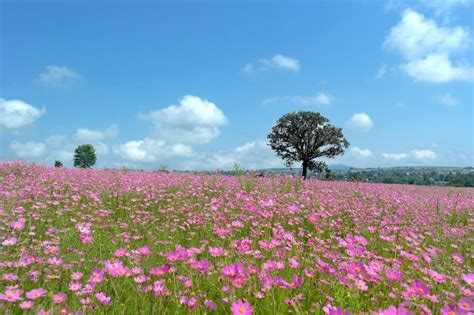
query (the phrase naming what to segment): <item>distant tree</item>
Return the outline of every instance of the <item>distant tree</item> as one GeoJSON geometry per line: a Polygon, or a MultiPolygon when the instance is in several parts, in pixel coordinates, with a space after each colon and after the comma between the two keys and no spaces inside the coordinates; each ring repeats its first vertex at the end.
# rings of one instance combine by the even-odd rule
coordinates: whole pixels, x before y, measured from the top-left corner
{"type": "Polygon", "coordinates": [[[271,132],[268,136],[269,144],[276,154],[286,161],[286,165],[290,166],[295,162],[302,162],[302,176],[306,179],[308,169],[314,171],[321,172],[327,169],[326,163],[319,161],[313,161],[317,158],[333,158],[344,153],[345,149],[349,146],[349,142],[343,137],[342,129],[329,124],[329,120],[317,112],[303,111],[286,114],[279,118],[273,127],[271,132]]]}
{"type": "Polygon", "coordinates": [[[88,144],[83,144],[85,145],[80,145],[75,149],[74,156],[74,166],[76,167],[85,168],[89,168],[93,166],[96,162],[97,157],[96,156],[95,149],[92,145],[88,144]]]}
{"type": "Polygon", "coordinates": [[[54,164],[55,167],[62,167],[63,165],[61,161],[57,160],[56,160],[54,164]]]}

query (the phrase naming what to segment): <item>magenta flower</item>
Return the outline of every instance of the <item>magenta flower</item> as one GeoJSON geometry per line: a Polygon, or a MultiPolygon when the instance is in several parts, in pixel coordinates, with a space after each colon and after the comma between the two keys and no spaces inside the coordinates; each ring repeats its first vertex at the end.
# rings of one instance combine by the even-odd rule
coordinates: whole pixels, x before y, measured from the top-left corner
{"type": "Polygon", "coordinates": [[[21,300],[23,300],[20,295],[21,295],[22,291],[17,289],[10,289],[8,287],[4,294],[0,293],[0,300],[4,300],[8,302],[15,302],[21,300]]]}
{"type": "Polygon", "coordinates": [[[458,302],[458,307],[463,310],[466,311],[470,311],[474,310],[474,305],[472,301],[468,298],[461,298],[458,302]]]}
{"type": "Polygon", "coordinates": [[[474,287],[474,273],[469,273],[471,274],[464,274],[462,275],[462,279],[468,284],[473,287],[474,287]]]}
{"type": "Polygon", "coordinates": [[[217,304],[211,300],[206,300],[205,299],[204,304],[206,307],[207,308],[212,311],[217,309],[217,304]]]}
{"type": "Polygon", "coordinates": [[[453,304],[449,305],[445,305],[441,308],[440,313],[443,315],[464,315],[465,313],[463,310],[457,307],[453,304]]]}
{"type": "Polygon", "coordinates": [[[47,291],[42,288],[37,288],[39,289],[34,289],[26,293],[25,295],[28,299],[32,299],[32,300],[43,297],[46,293],[47,291]]]}
{"type": "Polygon", "coordinates": [[[249,301],[238,300],[231,305],[231,310],[233,315],[251,315],[253,312],[253,307],[247,302],[249,301]]]}
{"type": "Polygon", "coordinates": [[[53,303],[58,304],[59,304],[65,301],[67,297],[67,295],[63,293],[58,293],[54,295],[52,299],[53,303]]]}
{"type": "Polygon", "coordinates": [[[33,301],[23,301],[25,302],[21,302],[19,305],[21,309],[31,309],[33,307],[34,303],[33,301]]]}
{"type": "Polygon", "coordinates": [[[464,263],[464,257],[461,255],[457,253],[454,253],[450,256],[454,259],[453,260],[461,264],[464,263]]]}
{"type": "Polygon", "coordinates": [[[100,304],[108,305],[112,304],[111,298],[106,295],[102,292],[100,292],[95,294],[96,297],[100,304]]]}

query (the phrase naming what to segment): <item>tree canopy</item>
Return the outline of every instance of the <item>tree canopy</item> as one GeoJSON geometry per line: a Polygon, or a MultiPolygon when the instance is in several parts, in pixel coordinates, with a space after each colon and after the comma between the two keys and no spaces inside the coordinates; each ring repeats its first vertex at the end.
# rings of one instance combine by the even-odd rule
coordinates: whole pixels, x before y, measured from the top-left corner
{"type": "Polygon", "coordinates": [[[273,127],[271,133],[268,135],[269,145],[276,153],[280,157],[285,160],[287,166],[291,166],[295,162],[301,162],[303,170],[301,175],[306,178],[308,169],[314,171],[320,172],[328,168],[324,161],[314,161],[318,158],[333,158],[344,153],[345,149],[349,146],[349,143],[344,137],[341,129],[330,124],[328,119],[317,112],[305,111],[300,111],[286,114],[279,118],[273,127]]]}
{"type": "Polygon", "coordinates": [[[88,144],[83,144],[85,145],[80,145],[75,149],[74,156],[74,166],[76,167],[85,168],[89,168],[93,166],[96,162],[97,157],[96,156],[95,149],[92,145],[88,144]]]}

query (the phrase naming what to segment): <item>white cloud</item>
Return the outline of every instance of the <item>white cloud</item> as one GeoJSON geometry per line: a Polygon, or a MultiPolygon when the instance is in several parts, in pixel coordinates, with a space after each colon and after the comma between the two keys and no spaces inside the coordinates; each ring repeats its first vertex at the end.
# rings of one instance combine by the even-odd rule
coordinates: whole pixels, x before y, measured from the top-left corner
{"type": "Polygon", "coordinates": [[[31,141],[27,142],[20,142],[16,141],[10,144],[10,148],[15,154],[17,156],[21,158],[35,158],[39,157],[43,155],[47,152],[46,148],[47,149],[45,144],[41,142],[35,142],[31,141]]]}
{"type": "Polygon", "coordinates": [[[408,156],[404,153],[382,153],[381,156],[382,158],[390,160],[399,161],[406,158],[408,156]]]}
{"type": "Polygon", "coordinates": [[[52,65],[48,65],[45,72],[40,74],[39,80],[43,83],[50,86],[60,86],[64,84],[69,81],[79,79],[81,76],[69,68],[65,66],[52,65]]]}
{"type": "Polygon", "coordinates": [[[226,125],[228,121],[222,110],[213,103],[196,96],[186,95],[180,101],[178,105],[172,105],[165,108],[153,111],[151,113],[139,115],[140,119],[153,121],[156,126],[157,137],[171,142],[194,143],[207,143],[219,135],[219,127],[226,125]]]}
{"type": "Polygon", "coordinates": [[[400,66],[405,72],[416,80],[434,83],[442,83],[454,81],[468,81],[474,79],[474,68],[467,64],[453,65],[448,56],[439,54],[429,54],[426,58],[418,59],[402,65],[400,66]]]}
{"type": "Polygon", "coordinates": [[[242,68],[241,72],[248,74],[253,72],[257,70],[261,70],[261,71],[274,69],[279,70],[283,70],[295,72],[298,72],[301,68],[299,60],[280,54],[275,54],[272,58],[268,59],[264,58],[260,59],[258,64],[255,67],[252,63],[248,63],[242,68]]]}
{"type": "Polygon", "coordinates": [[[384,65],[380,66],[376,73],[375,78],[378,79],[382,78],[385,74],[387,69],[387,67],[384,63],[384,65]]]}
{"type": "Polygon", "coordinates": [[[101,141],[105,139],[111,139],[116,137],[118,133],[118,128],[116,125],[112,125],[106,129],[102,131],[103,130],[93,130],[85,128],[81,128],[77,130],[75,134],[75,138],[80,141],[101,141]]]}
{"type": "Polygon", "coordinates": [[[242,73],[248,74],[253,72],[254,70],[254,66],[251,64],[249,63],[245,65],[241,70],[242,73]]]}
{"type": "Polygon", "coordinates": [[[130,141],[120,145],[116,148],[115,153],[119,155],[123,158],[135,162],[151,162],[162,161],[176,156],[185,157],[189,157],[193,155],[192,147],[181,144],[168,145],[163,141],[158,139],[146,138],[142,140],[130,141]]]}
{"type": "Polygon", "coordinates": [[[265,62],[271,67],[292,71],[299,71],[300,69],[300,64],[298,60],[293,58],[288,57],[280,54],[276,54],[278,55],[273,56],[270,62],[265,62]]]}
{"type": "Polygon", "coordinates": [[[422,150],[416,149],[411,151],[411,155],[415,158],[421,160],[431,159],[435,159],[437,156],[434,151],[428,150],[422,150]]]}
{"type": "Polygon", "coordinates": [[[289,103],[290,105],[311,106],[327,106],[331,105],[334,99],[331,95],[323,92],[320,92],[312,96],[291,96],[271,97],[263,100],[262,104],[265,105],[276,103],[289,103]]]}
{"type": "Polygon", "coordinates": [[[262,140],[254,141],[248,142],[240,146],[228,151],[223,151],[212,154],[212,156],[208,158],[208,163],[215,169],[232,169],[234,164],[237,163],[246,169],[257,169],[279,167],[284,167],[283,160],[277,157],[268,145],[262,140]]]}
{"type": "Polygon", "coordinates": [[[358,147],[351,147],[350,149],[353,156],[354,156],[357,158],[368,158],[373,156],[373,154],[371,150],[369,149],[362,149],[358,147]]]}
{"type": "Polygon", "coordinates": [[[6,100],[0,97],[0,127],[4,127],[8,129],[15,129],[24,127],[31,124],[45,114],[45,109],[40,109],[35,107],[20,100],[6,100]]]}
{"type": "Polygon", "coordinates": [[[461,103],[461,101],[453,96],[449,93],[445,93],[439,97],[439,101],[444,105],[449,106],[455,106],[461,103]]]}
{"type": "Polygon", "coordinates": [[[408,9],[403,12],[401,21],[395,26],[390,31],[382,47],[399,52],[406,61],[400,68],[410,76],[419,81],[423,81],[437,83],[448,82],[456,80],[472,80],[474,77],[474,70],[468,62],[463,60],[454,63],[451,59],[453,54],[460,54],[468,50],[472,41],[470,31],[459,26],[453,27],[439,27],[433,19],[427,19],[421,14],[411,9],[408,9]]]}
{"type": "Polygon", "coordinates": [[[350,129],[360,131],[369,131],[373,126],[373,122],[369,115],[365,113],[355,113],[350,119],[347,123],[347,125],[350,129]]]}

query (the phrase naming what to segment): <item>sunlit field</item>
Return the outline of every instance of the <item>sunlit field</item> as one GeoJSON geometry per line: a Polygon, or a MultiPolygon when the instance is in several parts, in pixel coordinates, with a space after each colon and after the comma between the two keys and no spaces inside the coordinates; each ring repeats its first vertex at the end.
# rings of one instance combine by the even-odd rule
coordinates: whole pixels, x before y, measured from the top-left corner
{"type": "Polygon", "coordinates": [[[325,314],[369,313],[388,314],[466,314],[473,311],[474,290],[473,251],[473,225],[474,189],[302,180],[294,177],[268,177],[203,175],[157,172],[52,168],[16,162],[0,164],[0,313],[101,314],[227,314],[325,314]]]}

